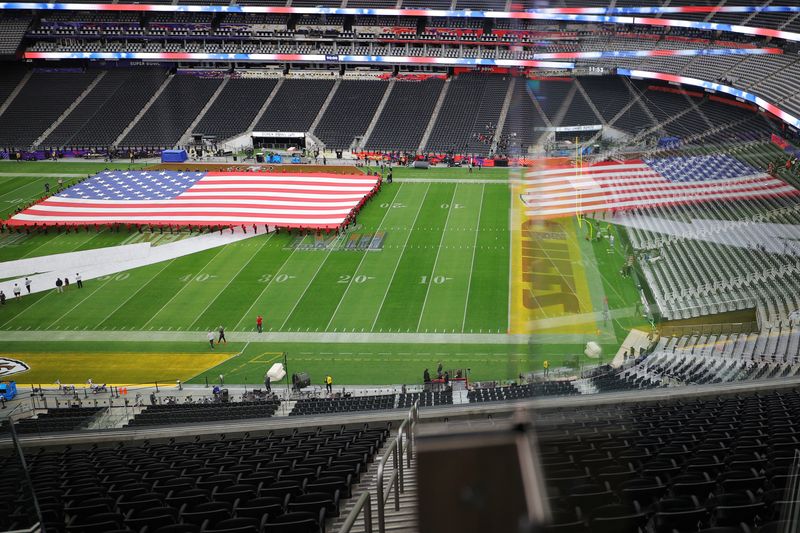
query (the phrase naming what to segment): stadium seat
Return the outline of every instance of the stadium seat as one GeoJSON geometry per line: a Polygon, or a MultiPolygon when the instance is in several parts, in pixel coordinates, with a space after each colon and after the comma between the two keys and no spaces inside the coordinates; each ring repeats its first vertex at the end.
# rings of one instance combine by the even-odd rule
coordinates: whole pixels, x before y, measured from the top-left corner
{"type": "Polygon", "coordinates": [[[223,520],[215,524],[205,523],[200,530],[205,533],[260,533],[263,529],[267,518],[265,515],[260,521],[254,518],[234,518],[223,520]]]}
{"type": "Polygon", "coordinates": [[[230,518],[231,516],[228,505],[220,502],[211,502],[209,503],[202,503],[191,506],[183,505],[179,512],[179,515],[182,522],[201,526],[204,524],[214,525],[218,522],[230,518]]]}
{"type": "Polygon", "coordinates": [[[264,533],[322,533],[324,521],[324,510],[321,510],[319,515],[307,512],[296,512],[288,513],[273,520],[265,524],[263,529],[264,533]]]}

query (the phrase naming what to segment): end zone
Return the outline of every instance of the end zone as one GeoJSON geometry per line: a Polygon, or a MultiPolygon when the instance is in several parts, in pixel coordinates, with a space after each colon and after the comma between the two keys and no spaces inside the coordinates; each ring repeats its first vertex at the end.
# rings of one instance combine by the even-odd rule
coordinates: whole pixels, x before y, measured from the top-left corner
{"type": "Polygon", "coordinates": [[[19,360],[30,368],[8,377],[15,380],[19,387],[61,384],[82,384],[91,378],[95,384],[104,383],[123,386],[147,385],[157,381],[167,384],[180,380],[184,382],[205,371],[229,360],[237,354],[230,352],[193,353],[137,352],[119,352],[111,354],[105,354],[94,352],[54,352],[49,354],[39,353],[23,353],[7,354],[4,358],[19,360]]]}

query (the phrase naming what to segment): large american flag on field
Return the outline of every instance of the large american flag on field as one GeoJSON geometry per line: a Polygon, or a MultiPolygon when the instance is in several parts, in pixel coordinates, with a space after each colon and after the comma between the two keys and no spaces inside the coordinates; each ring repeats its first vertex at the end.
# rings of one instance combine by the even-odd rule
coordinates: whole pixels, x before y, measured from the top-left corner
{"type": "Polygon", "coordinates": [[[329,228],[339,226],[376,186],[377,176],[349,174],[316,173],[199,172],[157,171],[105,171],[42,201],[13,216],[8,222],[12,225],[95,224],[121,223],[163,225],[214,225],[267,224],[273,226],[329,228]]]}
{"type": "Polygon", "coordinates": [[[799,194],[794,187],[731,156],[715,155],[716,156],[675,157],[617,162],[606,162],[578,168],[574,166],[538,170],[526,173],[525,190],[521,197],[527,208],[526,214],[535,218],[554,218],[586,213],[631,209],[719,200],[737,200],[784,195],[799,194]]]}

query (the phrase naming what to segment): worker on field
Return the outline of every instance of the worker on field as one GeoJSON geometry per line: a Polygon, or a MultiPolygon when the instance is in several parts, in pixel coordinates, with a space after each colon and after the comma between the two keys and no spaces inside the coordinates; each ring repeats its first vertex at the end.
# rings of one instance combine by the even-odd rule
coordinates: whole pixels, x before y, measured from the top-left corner
{"type": "Polygon", "coordinates": [[[219,336],[217,344],[224,342],[227,344],[227,341],[225,337],[224,328],[221,324],[218,329],[219,336]]]}
{"type": "Polygon", "coordinates": [[[262,333],[263,329],[263,316],[259,314],[257,317],[256,322],[257,329],[258,333],[262,333]]]}
{"type": "Polygon", "coordinates": [[[544,374],[544,378],[548,380],[549,374],[550,363],[549,360],[544,360],[543,364],[544,374]]]}
{"type": "Polygon", "coordinates": [[[213,331],[209,330],[208,335],[207,333],[207,338],[210,344],[211,350],[212,348],[213,351],[214,347],[215,336],[213,331]]]}

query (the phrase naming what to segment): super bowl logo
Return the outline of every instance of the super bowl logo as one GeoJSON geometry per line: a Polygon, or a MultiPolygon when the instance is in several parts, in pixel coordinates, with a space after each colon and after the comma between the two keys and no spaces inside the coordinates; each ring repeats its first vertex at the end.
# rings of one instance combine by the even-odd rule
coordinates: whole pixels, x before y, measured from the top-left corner
{"type": "Polygon", "coordinates": [[[11,375],[28,371],[31,368],[23,362],[18,360],[0,357],[0,379],[4,378],[11,375]]]}

